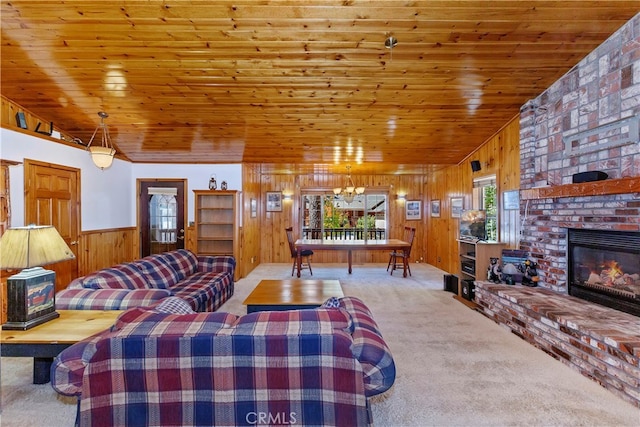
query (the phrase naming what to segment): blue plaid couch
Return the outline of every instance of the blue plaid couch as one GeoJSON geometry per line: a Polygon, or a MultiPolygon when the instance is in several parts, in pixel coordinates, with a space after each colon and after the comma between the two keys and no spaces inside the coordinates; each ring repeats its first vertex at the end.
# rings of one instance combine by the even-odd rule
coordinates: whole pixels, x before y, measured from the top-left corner
{"type": "Polygon", "coordinates": [[[56,309],[71,310],[87,309],[102,310],[125,310],[131,308],[153,305],[170,296],[175,296],[185,300],[196,312],[215,311],[234,294],[234,274],[236,263],[232,256],[198,256],[189,250],[181,249],[173,251],[151,255],[141,259],[107,268],[73,280],[65,289],[56,294],[56,309]]]}
{"type": "Polygon", "coordinates": [[[132,309],[122,314],[112,329],[76,344],[63,351],[53,362],[51,374],[53,388],[61,394],[79,397],[78,422],[80,426],[237,426],[272,425],[337,426],[372,425],[369,397],[388,391],[395,379],[395,367],[393,359],[368,308],[357,298],[345,297],[315,309],[250,313],[241,317],[227,313],[194,313],[179,299],[169,298],[154,307],[132,309]]]}

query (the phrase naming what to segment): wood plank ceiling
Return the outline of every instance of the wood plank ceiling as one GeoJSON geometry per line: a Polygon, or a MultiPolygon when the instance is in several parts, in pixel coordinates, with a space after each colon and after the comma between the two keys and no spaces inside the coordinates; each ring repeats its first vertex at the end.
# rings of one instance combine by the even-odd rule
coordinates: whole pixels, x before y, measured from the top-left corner
{"type": "Polygon", "coordinates": [[[345,164],[352,164],[354,173],[421,173],[433,165],[457,164],[519,112],[519,107],[542,92],[638,12],[640,1],[524,1],[435,0],[415,1],[320,1],[176,0],[154,1],[13,0],[2,2],[1,94],[31,111],[54,122],[55,126],[87,143],[99,121],[98,110],[110,113],[107,122],[119,154],[135,162],[222,163],[268,163],[273,170],[344,170],[345,164]],[[392,35],[398,44],[389,50],[384,43],[392,35]]]}

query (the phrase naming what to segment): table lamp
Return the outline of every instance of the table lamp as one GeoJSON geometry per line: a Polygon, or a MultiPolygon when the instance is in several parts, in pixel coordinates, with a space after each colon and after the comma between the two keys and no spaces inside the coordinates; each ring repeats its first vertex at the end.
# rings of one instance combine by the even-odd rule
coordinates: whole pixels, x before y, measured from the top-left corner
{"type": "Polygon", "coordinates": [[[75,258],[75,256],[64,240],[53,226],[30,226],[11,228],[5,231],[0,240],[0,269],[22,269],[21,272],[8,278],[7,283],[7,322],[1,326],[3,330],[26,330],[60,316],[55,310],[55,272],[43,269],[42,266],[75,258]]]}

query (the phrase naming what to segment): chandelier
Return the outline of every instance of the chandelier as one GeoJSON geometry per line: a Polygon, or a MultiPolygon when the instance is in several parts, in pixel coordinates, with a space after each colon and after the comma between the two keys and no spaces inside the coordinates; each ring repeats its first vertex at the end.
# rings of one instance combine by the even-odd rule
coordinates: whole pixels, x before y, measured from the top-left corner
{"type": "Polygon", "coordinates": [[[351,167],[346,165],[347,173],[347,180],[344,189],[339,187],[333,189],[334,194],[339,196],[341,193],[343,198],[346,203],[352,203],[356,195],[362,195],[365,191],[364,186],[356,187],[353,182],[350,171],[351,167]]]}
{"type": "Polygon", "coordinates": [[[113,147],[108,129],[103,120],[108,117],[108,113],[100,111],[98,114],[100,118],[100,124],[95,130],[86,148],[90,151],[91,158],[95,165],[101,169],[107,168],[111,166],[116,151],[113,147]],[[101,141],[100,145],[90,146],[99,130],[101,134],[101,141]]]}

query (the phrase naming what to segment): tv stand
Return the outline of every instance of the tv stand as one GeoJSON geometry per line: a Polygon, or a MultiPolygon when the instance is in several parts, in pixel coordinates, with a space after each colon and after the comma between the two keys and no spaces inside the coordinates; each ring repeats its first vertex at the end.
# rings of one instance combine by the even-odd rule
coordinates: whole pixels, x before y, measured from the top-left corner
{"type": "Polygon", "coordinates": [[[458,274],[460,279],[460,283],[458,289],[457,299],[469,307],[476,308],[474,293],[474,281],[486,281],[488,267],[490,262],[490,258],[494,257],[499,259],[501,258],[502,250],[506,248],[506,243],[494,242],[489,242],[477,240],[458,239],[460,261],[458,274]]]}

